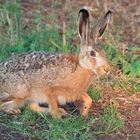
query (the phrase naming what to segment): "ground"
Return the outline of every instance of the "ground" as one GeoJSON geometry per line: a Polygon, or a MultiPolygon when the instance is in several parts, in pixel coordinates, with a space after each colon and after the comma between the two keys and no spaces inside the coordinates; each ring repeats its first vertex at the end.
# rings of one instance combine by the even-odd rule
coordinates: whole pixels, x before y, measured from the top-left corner
{"type": "MultiPolygon", "coordinates": [[[[140,57],[140,18],[140,10],[139,6],[140,2],[139,0],[132,1],[132,0],[119,1],[111,0],[108,1],[104,0],[100,1],[96,0],[92,1],[82,0],[77,1],[75,0],[68,1],[62,0],[58,1],[42,0],[21,0],[20,5],[23,11],[23,22],[25,32],[29,32],[35,25],[33,20],[35,17],[38,25],[37,32],[41,32],[40,26],[38,23],[41,20],[35,16],[37,15],[41,15],[41,19],[43,22],[43,24],[51,24],[52,19],[59,25],[58,30],[60,30],[60,34],[64,34],[62,32],[65,23],[66,28],[70,28],[71,20],[77,20],[71,16],[73,15],[77,15],[77,11],[84,5],[91,7],[91,13],[93,17],[90,21],[93,21],[100,15],[109,9],[111,9],[113,13],[111,22],[109,30],[110,32],[105,36],[109,36],[109,39],[105,39],[105,43],[112,43],[124,54],[128,54],[132,56],[140,57]],[[49,17],[54,16],[53,19],[49,17]]],[[[91,136],[90,139],[105,140],[122,140],[129,139],[136,140],[140,139],[140,76],[140,72],[135,79],[135,83],[128,78],[121,76],[123,72],[121,68],[118,69],[113,70],[117,73],[113,73],[113,80],[110,81],[111,85],[108,87],[105,83],[105,86],[101,85],[100,86],[98,82],[94,84],[97,90],[102,91],[100,97],[95,96],[95,100],[93,100],[93,105],[90,112],[90,117],[95,117],[95,123],[91,122],[90,132],[95,132],[95,137],[91,136]],[[106,126],[102,126],[102,124],[106,119],[105,125],[109,121],[106,117],[107,113],[109,118],[112,114],[109,114],[105,108],[109,105],[112,106],[113,104],[113,109],[117,109],[116,115],[124,120],[124,125],[118,129],[115,129],[115,126],[108,126],[110,130],[106,131],[106,126]],[[103,122],[99,118],[103,113],[103,122]],[[98,131],[97,128],[102,128],[102,132],[98,131]],[[119,84],[115,84],[118,78],[119,84]],[[110,129],[114,129],[113,133],[110,129]],[[133,85],[128,84],[130,83],[134,83],[133,85]],[[100,87],[103,86],[104,90],[100,87]],[[119,85],[119,88],[115,87],[119,85]]],[[[2,140],[17,139],[15,140],[26,139],[39,139],[38,135],[40,135],[40,133],[30,135],[26,132],[28,132],[28,128],[23,131],[26,126],[17,129],[11,121],[22,121],[18,120],[17,116],[11,116],[2,113],[0,120],[0,139],[2,140]],[[11,119],[7,119],[3,119],[4,116],[11,119]]],[[[76,38],[68,40],[75,46],[79,45],[78,44],[78,37],[74,30],[74,32],[68,34],[72,35],[74,34],[76,38]]],[[[32,119],[27,117],[27,122],[29,121],[30,126],[41,129],[37,125],[38,123],[34,122],[33,125],[30,119],[32,119]]],[[[71,114],[71,107],[74,111],[76,107],[72,105],[65,106],[71,114]]],[[[35,114],[35,119],[40,121],[42,116],[38,116],[35,114]]],[[[20,117],[24,117],[29,113],[25,111],[20,117]]],[[[46,130],[50,127],[48,123],[48,126],[43,126],[46,130]]],[[[125,75],[132,72],[126,70],[125,75]]],[[[51,43],[59,47],[59,42],[58,45],[51,41],[51,43]]],[[[29,133],[35,129],[29,128],[29,133]]],[[[77,128],[80,131],[86,130],[84,129],[77,128]]],[[[49,120],[53,125],[53,120],[49,119],[49,120]]],[[[126,63],[125,62],[121,62],[121,65],[126,63]]],[[[80,136],[76,136],[76,137],[80,139],[80,136]]],[[[89,139],[88,135],[85,139],[89,139]]],[[[4,1],[0,0],[1,4],[4,1]]],[[[102,80],[103,84],[107,81],[103,81],[102,80]]],[[[69,124],[66,119],[66,124],[69,124]]],[[[72,134],[74,132],[69,130],[72,134]]],[[[56,139],[57,135],[53,138],[56,139]]],[[[118,65],[118,61],[115,65],[118,65]]],[[[133,69],[136,69],[135,65],[133,69]]],[[[45,139],[45,136],[41,136],[45,139]]],[[[77,111],[75,114],[78,115],[77,111]]],[[[112,121],[110,124],[113,125],[112,121]]],[[[50,134],[52,131],[50,129],[50,134]]]]}

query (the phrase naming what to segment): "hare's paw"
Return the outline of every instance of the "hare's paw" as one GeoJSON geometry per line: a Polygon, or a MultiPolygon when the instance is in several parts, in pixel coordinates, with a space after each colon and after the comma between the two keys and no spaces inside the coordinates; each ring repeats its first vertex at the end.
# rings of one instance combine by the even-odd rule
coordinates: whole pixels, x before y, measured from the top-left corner
{"type": "Polygon", "coordinates": [[[1,110],[5,110],[9,109],[14,108],[15,104],[14,106],[14,101],[13,100],[11,101],[5,102],[1,104],[0,108],[1,110]]]}
{"type": "Polygon", "coordinates": [[[2,104],[1,103],[0,110],[10,114],[17,114],[21,113],[21,110],[16,107],[14,101],[10,101],[6,102],[2,104]]]}
{"type": "Polygon", "coordinates": [[[84,108],[81,108],[80,111],[81,116],[87,116],[89,112],[89,109],[83,109],[85,108],[87,107],[84,107],[84,108]]]}
{"type": "Polygon", "coordinates": [[[61,118],[68,115],[68,113],[62,108],[58,108],[58,110],[54,111],[51,112],[52,117],[57,118],[61,118]]]}
{"type": "Polygon", "coordinates": [[[59,108],[59,112],[60,112],[62,116],[67,116],[68,114],[63,108],[59,108]]]}
{"type": "Polygon", "coordinates": [[[3,111],[10,114],[20,114],[21,112],[21,110],[17,108],[15,108],[11,109],[13,108],[6,110],[3,111]]]}

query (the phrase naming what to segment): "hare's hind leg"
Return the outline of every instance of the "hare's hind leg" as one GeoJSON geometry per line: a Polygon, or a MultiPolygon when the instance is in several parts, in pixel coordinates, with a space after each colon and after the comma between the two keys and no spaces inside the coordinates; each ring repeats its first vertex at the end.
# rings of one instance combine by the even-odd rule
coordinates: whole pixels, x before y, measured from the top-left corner
{"type": "Polygon", "coordinates": [[[0,101],[1,101],[9,97],[9,94],[6,92],[0,92],[0,101]]]}
{"type": "MultiPolygon", "coordinates": [[[[60,116],[58,116],[59,113],[57,113],[55,114],[54,110],[52,111],[50,110],[50,108],[49,109],[45,107],[40,107],[38,103],[35,102],[33,102],[29,104],[29,108],[32,109],[34,112],[37,112],[37,113],[47,113],[47,114],[52,114],[53,115],[53,117],[57,117],[57,118],[60,117],[61,115],[60,116]]],[[[67,114],[66,111],[63,108],[58,108],[59,112],[63,114],[67,114]]],[[[62,115],[63,116],[63,115],[62,115]]]]}
{"type": "Polygon", "coordinates": [[[24,100],[26,99],[15,98],[13,99],[12,100],[3,102],[0,106],[0,110],[11,114],[17,114],[21,113],[21,112],[20,108],[24,106],[25,101],[24,100]]]}
{"type": "Polygon", "coordinates": [[[85,93],[82,95],[83,105],[81,109],[81,112],[80,112],[82,116],[84,116],[88,115],[89,110],[92,104],[92,100],[90,96],[86,93],[85,93]]]}

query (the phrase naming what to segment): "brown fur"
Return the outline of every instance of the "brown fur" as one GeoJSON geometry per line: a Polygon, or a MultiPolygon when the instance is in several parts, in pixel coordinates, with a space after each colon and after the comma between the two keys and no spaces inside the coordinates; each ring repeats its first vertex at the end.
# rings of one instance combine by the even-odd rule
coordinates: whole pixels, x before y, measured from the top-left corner
{"type": "MultiPolygon", "coordinates": [[[[10,94],[8,95],[13,99],[9,100],[14,102],[5,102],[9,104],[2,103],[1,109],[7,112],[12,112],[13,108],[15,109],[15,105],[18,108],[21,107],[26,104],[30,104],[29,106],[34,110],[42,112],[46,111],[37,105],[42,101],[43,102],[48,102],[52,107],[56,106],[58,101],[57,100],[57,96],[61,96],[65,98],[66,102],[70,102],[81,99],[81,95],[86,92],[91,82],[93,73],[89,70],[83,68],[79,65],[78,60],[78,55],[66,54],[61,54],[58,59],[54,59],[55,55],[52,58],[52,54],[50,54],[50,59],[48,64],[47,65],[42,65],[41,68],[33,70],[26,70],[26,72],[23,66],[21,69],[20,65],[17,69],[16,67],[7,68],[9,71],[4,77],[5,80],[1,83],[1,94],[5,92],[10,94]],[[59,68],[56,71],[56,67],[62,67],[61,72],[59,68]],[[53,69],[55,69],[56,73],[56,75],[54,74],[53,69]],[[47,71],[46,67],[50,67],[49,71],[48,69],[47,71]],[[54,77],[52,78],[50,80],[50,77],[54,77]],[[11,71],[16,71],[16,74],[15,72],[11,71]],[[48,76],[49,73],[49,78],[48,76]]],[[[43,53],[39,52],[35,54],[39,56],[43,53]]],[[[23,55],[17,57],[22,60],[23,55]]],[[[3,65],[7,64],[8,66],[8,62],[6,61],[3,65]]],[[[57,107],[56,107],[51,111],[56,110],[57,107]]],[[[45,57],[49,57],[48,53],[45,57]]],[[[4,70],[5,72],[6,70],[6,66],[4,70]]],[[[4,68],[2,67],[1,67],[2,70],[4,68]]],[[[43,54],[45,54],[44,51],[43,54]]],[[[31,55],[32,57],[32,52],[31,55]]],[[[15,110],[14,113],[16,112],[15,110]]]]}
{"type": "Polygon", "coordinates": [[[101,49],[96,48],[93,44],[85,44],[87,43],[86,31],[87,27],[81,27],[87,25],[87,19],[84,21],[84,18],[90,17],[86,15],[89,13],[85,10],[81,10],[81,18],[80,22],[85,22],[84,24],[80,24],[81,26],[80,32],[85,36],[83,37],[81,35],[82,42],[80,55],[74,54],[49,53],[41,52],[32,52],[19,55],[15,56],[4,62],[0,64],[0,100],[2,103],[0,107],[1,110],[10,113],[20,113],[20,109],[26,105],[27,105],[33,110],[37,112],[43,112],[50,113],[54,117],[60,117],[67,114],[64,109],[58,107],[58,105],[64,104],[67,102],[73,102],[77,100],[83,100],[83,105],[81,109],[81,115],[87,115],[92,104],[92,100],[87,93],[87,91],[91,83],[94,74],[95,75],[100,76],[106,74],[109,70],[109,65],[105,53],[103,53],[101,49]],[[40,107],[38,103],[48,103],[49,109],[40,107]],[[84,37],[86,38],[86,41],[84,41],[84,37]],[[85,11],[84,17],[82,16],[85,11]]]}

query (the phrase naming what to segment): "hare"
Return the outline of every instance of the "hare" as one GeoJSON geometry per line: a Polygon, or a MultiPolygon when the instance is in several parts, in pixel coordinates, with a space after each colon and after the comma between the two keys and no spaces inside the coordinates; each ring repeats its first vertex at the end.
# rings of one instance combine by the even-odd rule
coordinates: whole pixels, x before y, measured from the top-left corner
{"type": "Polygon", "coordinates": [[[89,24],[89,11],[83,8],[79,11],[78,22],[78,30],[81,42],[81,49],[79,54],[52,53],[40,52],[31,52],[14,56],[6,61],[0,63],[0,110],[9,113],[15,114],[20,113],[22,108],[25,106],[29,106],[33,111],[38,112],[43,112],[50,113],[54,117],[60,118],[64,115],[66,115],[66,111],[57,105],[63,105],[69,102],[73,102],[77,100],[82,100],[83,104],[80,110],[81,115],[84,116],[88,115],[89,110],[92,104],[92,100],[88,94],[87,91],[92,81],[94,75],[99,77],[110,72],[110,66],[105,53],[101,47],[97,45],[97,41],[101,38],[106,28],[109,21],[111,15],[111,11],[108,11],[105,15],[97,24],[92,31],[89,40],[89,30],[88,32],[89,24]],[[41,103],[47,103],[49,107],[45,108],[38,105],[41,103]]]}

